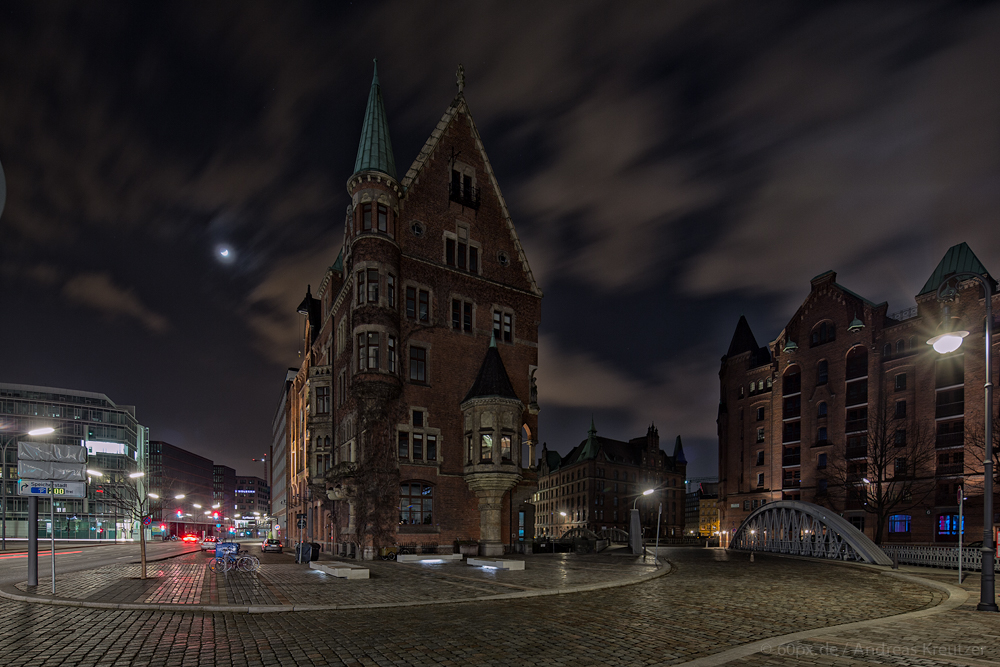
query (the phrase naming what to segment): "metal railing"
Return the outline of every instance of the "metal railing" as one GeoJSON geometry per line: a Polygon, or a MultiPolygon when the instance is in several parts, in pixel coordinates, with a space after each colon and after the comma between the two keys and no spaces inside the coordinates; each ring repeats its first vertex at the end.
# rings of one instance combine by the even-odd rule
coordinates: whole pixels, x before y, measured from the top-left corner
{"type": "MultiPolygon", "coordinates": [[[[900,545],[881,545],[882,550],[889,556],[897,558],[900,564],[954,569],[958,569],[959,557],[959,550],[957,544],[953,546],[922,546],[900,545]]],[[[982,548],[976,548],[962,547],[962,570],[979,571],[982,567],[982,548]]],[[[1000,561],[996,561],[994,570],[1000,570],[1000,561]]]]}

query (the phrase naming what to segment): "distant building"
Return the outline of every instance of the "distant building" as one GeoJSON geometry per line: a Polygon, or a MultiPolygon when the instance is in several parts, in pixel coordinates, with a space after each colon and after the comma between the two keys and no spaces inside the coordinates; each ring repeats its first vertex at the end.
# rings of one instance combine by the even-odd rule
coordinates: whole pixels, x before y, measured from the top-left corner
{"type": "Polygon", "coordinates": [[[232,467],[215,464],[213,468],[213,509],[218,506],[219,519],[215,521],[217,532],[227,533],[229,528],[233,526],[233,516],[236,510],[235,505],[235,494],[237,473],[232,467]]]}
{"type": "MultiPolygon", "coordinates": [[[[283,537],[289,534],[287,479],[288,469],[287,445],[289,436],[288,425],[288,396],[298,372],[293,368],[287,370],[277,407],[272,423],[272,443],[270,455],[271,512],[273,516],[276,536],[283,537]]],[[[294,520],[291,525],[295,525],[294,520]]]]}
{"type": "Polygon", "coordinates": [[[636,504],[647,539],[657,536],[657,519],[661,503],[663,508],[659,526],[659,537],[682,537],[685,521],[684,485],[686,462],[680,437],[676,439],[673,454],[669,455],[660,449],[658,431],[652,424],[645,435],[626,442],[600,436],[592,422],[588,437],[564,456],[543,447],[538,470],[538,489],[533,500],[535,511],[535,535],[542,537],[560,537],[576,527],[598,533],[614,529],[629,531],[628,512],[636,504]],[[654,488],[654,493],[644,497],[643,491],[654,488]]]}
{"type": "MultiPolygon", "coordinates": [[[[137,422],[134,407],[116,404],[104,394],[77,390],[27,385],[0,383],[0,442],[5,459],[0,475],[6,481],[6,537],[23,539],[28,535],[27,520],[28,497],[18,497],[17,446],[18,441],[86,445],[88,452],[87,468],[102,473],[100,477],[92,477],[86,487],[86,497],[78,499],[59,499],[55,501],[55,538],[60,539],[129,539],[137,536],[138,524],[118,514],[112,504],[104,502],[105,486],[136,482],[126,481],[131,473],[144,471],[148,429],[137,422]],[[43,436],[27,436],[28,430],[51,426],[56,432],[43,436]]],[[[42,497],[39,502],[39,514],[48,515],[49,501],[42,497]]],[[[137,485],[142,490],[145,482],[140,479],[137,485]]]]}
{"type": "Polygon", "coordinates": [[[267,533],[269,524],[274,520],[270,516],[270,490],[265,480],[255,476],[238,476],[236,479],[234,520],[237,527],[237,533],[248,536],[263,537],[267,533]]]}
{"type": "MultiPolygon", "coordinates": [[[[963,280],[947,312],[937,297],[939,287],[957,273],[969,271],[985,277],[995,289],[996,283],[966,243],[950,248],[916,296],[916,307],[889,314],[887,302],[875,303],[839,284],[835,273],[830,270],[811,279],[811,291],[783,329],[767,345],[759,346],[746,319],[741,316],[720,370],[721,398],[718,415],[721,528],[731,534],[749,513],[766,503],[781,499],[810,501],[836,511],[865,533],[884,542],[948,544],[958,542],[958,488],[965,490],[966,541],[982,533],[968,526],[983,526],[984,388],[984,306],[982,289],[976,280],[963,280]],[[942,356],[927,344],[947,314],[968,335],[962,347],[942,356]],[[875,511],[879,494],[899,499],[881,522],[875,511]]],[[[993,312],[996,319],[1000,302],[994,290],[993,312]]],[[[998,330],[994,322],[992,346],[995,354],[998,330]]]]}
{"type": "Polygon", "coordinates": [[[720,531],[720,513],[718,503],[718,483],[702,482],[697,492],[698,498],[698,533],[700,537],[712,537],[720,531]]]}
{"type": "Polygon", "coordinates": [[[169,534],[180,536],[186,533],[205,534],[218,534],[222,531],[215,528],[216,523],[212,515],[212,506],[215,502],[214,467],[211,460],[163,441],[150,441],[149,446],[148,471],[147,475],[149,491],[158,495],[162,500],[162,511],[153,517],[154,534],[159,529],[169,534]]]}

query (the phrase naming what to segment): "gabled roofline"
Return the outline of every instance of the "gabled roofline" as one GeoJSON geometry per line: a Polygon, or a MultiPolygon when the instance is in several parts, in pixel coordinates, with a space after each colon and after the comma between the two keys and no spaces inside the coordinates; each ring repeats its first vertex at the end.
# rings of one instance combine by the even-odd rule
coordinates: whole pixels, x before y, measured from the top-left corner
{"type": "Polygon", "coordinates": [[[525,253],[515,230],[512,219],[482,142],[481,137],[463,93],[460,91],[442,116],[400,183],[405,194],[417,179],[425,166],[429,157],[433,154],[445,131],[458,113],[464,111],[469,120],[472,135],[483,162],[486,173],[500,204],[502,217],[506,223],[524,270],[528,277],[532,292],[540,297],[544,295],[536,283],[525,253]]]}

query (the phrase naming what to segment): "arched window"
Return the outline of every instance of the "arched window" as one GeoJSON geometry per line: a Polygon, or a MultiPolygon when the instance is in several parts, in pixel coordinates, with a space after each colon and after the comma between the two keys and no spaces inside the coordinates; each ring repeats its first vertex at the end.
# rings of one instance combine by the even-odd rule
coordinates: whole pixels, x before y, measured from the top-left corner
{"type": "Polygon", "coordinates": [[[764,381],[760,379],[757,383],[757,391],[760,392],[764,391],[764,381]]]}
{"type": "Polygon", "coordinates": [[[817,385],[822,385],[827,384],[828,380],[828,364],[827,360],[821,360],[817,366],[817,385]]]}
{"type": "Polygon", "coordinates": [[[867,351],[865,347],[859,345],[851,349],[847,356],[846,367],[846,379],[849,380],[867,376],[868,372],[867,363],[867,351]]]}
{"type": "Polygon", "coordinates": [[[772,380],[771,378],[767,378],[765,382],[766,390],[769,391],[772,389],[772,380]]]}
{"type": "Polygon", "coordinates": [[[428,484],[416,481],[418,482],[403,482],[400,487],[400,524],[430,525],[434,522],[432,518],[433,504],[433,487],[428,484]]]}
{"type": "Polygon", "coordinates": [[[913,351],[917,349],[917,337],[915,336],[910,336],[909,341],[909,348],[912,352],[913,351]]]}
{"type": "Polygon", "coordinates": [[[821,345],[835,340],[835,328],[833,322],[828,321],[824,321],[814,328],[811,335],[811,346],[821,345]]]}
{"type": "Polygon", "coordinates": [[[801,390],[801,374],[798,366],[790,366],[785,372],[783,378],[783,395],[799,393],[801,390]]]}
{"type": "Polygon", "coordinates": [[[896,353],[901,354],[905,353],[905,342],[902,338],[896,342],[896,353]]]}
{"type": "Polygon", "coordinates": [[[883,357],[887,359],[892,357],[892,346],[890,343],[886,343],[883,348],[883,357]]]}
{"type": "Polygon", "coordinates": [[[827,402],[820,402],[817,407],[817,417],[826,417],[828,412],[827,409],[827,402]]]}

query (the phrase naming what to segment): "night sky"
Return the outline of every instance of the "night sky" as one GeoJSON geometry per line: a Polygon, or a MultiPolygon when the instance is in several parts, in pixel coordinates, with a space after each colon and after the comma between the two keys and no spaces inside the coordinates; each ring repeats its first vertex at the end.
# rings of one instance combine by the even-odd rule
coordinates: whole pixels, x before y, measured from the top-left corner
{"type": "Polygon", "coordinates": [[[153,439],[171,442],[252,475],[264,473],[250,458],[266,453],[285,369],[299,364],[300,301],[309,282],[315,290],[338,251],[374,56],[378,58],[397,167],[403,174],[455,94],[455,67],[463,62],[468,100],[534,274],[545,293],[539,355],[540,439],[563,453],[586,437],[592,416],[603,437],[639,437],[653,421],[669,453],[676,434],[683,436],[691,476],[716,475],[718,370],[739,316],[745,313],[761,345],[775,337],[809,291],[809,278],[832,268],[844,286],[894,310],[906,309],[949,246],[966,240],[989,270],[1000,272],[1000,8],[997,2],[662,1],[517,3],[502,2],[158,3],[0,2],[0,157],[8,195],[0,224],[0,381],[102,392],[119,404],[132,404],[153,439]]]}

